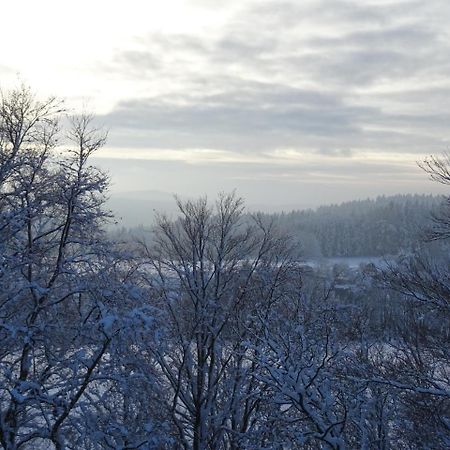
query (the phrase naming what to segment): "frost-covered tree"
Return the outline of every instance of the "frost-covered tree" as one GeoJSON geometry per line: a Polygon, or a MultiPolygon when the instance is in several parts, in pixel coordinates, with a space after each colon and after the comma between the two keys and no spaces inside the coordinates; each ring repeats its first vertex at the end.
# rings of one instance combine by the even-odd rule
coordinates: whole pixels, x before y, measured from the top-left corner
{"type": "Polygon", "coordinates": [[[75,443],[86,435],[88,413],[93,409],[88,391],[112,378],[111,360],[117,340],[127,327],[124,306],[137,292],[128,281],[127,258],[107,242],[103,228],[110,215],[104,207],[108,176],[88,163],[90,156],[105,144],[105,135],[92,127],[92,118],[85,115],[72,118],[65,147],[59,147],[61,103],[52,98],[39,102],[27,88],[20,88],[4,95],[0,102],[0,443],[4,449],[36,448],[50,442],[59,450],[72,443],[73,448],[82,448],[75,443]]]}
{"type": "MultiPolygon", "coordinates": [[[[440,157],[435,156],[431,156],[420,163],[420,167],[429,174],[431,180],[445,185],[450,186],[450,153],[446,153],[440,157]]],[[[443,200],[439,211],[433,214],[434,227],[429,234],[429,239],[434,240],[448,240],[450,237],[450,195],[443,200]]]]}
{"type": "MultiPolygon", "coordinates": [[[[394,340],[385,345],[384,356],[379,359],[372,381],[390,388],[397,402],[397,412],[395,432],[400,440],[422,448],[447,448],[450,444],[450,374],[449,370],[450,356],[450,280],[448,246],[447,241],[450,235],[449,197],[446,197],[439,212],[433,216],[434,227],[426,233],[425,239],[440,247],[441,252],[437,255],[428,253],[425,248],[390,264],[388,268],[377,275],[383,287],[396,291],[400,296],[400,301],[403,305],[404,316],[398,321],[394,340]]],[[[420,165],[430,176],[432,180],[448,185],[450,184],[450,161],[447,154],[443,157],[430,157],[420,165]]]]}
{"type": "Polygon", "coordinates": [[[147,352],[158,368],[166,393],[160,404],[170,415],[177,447],[198,449],[243,448],[240,444],[241,437],[250,436],[258,427],[258,413],[264,402],[264,390],[256,375],[256,361],[250,357],[253,352],[251,342],[259,328],[255,327],[256,311],[266,309],[283,294],[284,284],[292,268],[286,240],[277,233],[273,221],[266,222],[259,216],[244,221],[242,200],[233,194],[220,196],[214,207],[210,206],[205,198],[194,201],[177,201],[181,216],[175,221],[161,215],[157,222],[153,244],[145,247],[145,260],[148,266],[152,300],[162,313],[158,344],[149,347],[147,352]]]}

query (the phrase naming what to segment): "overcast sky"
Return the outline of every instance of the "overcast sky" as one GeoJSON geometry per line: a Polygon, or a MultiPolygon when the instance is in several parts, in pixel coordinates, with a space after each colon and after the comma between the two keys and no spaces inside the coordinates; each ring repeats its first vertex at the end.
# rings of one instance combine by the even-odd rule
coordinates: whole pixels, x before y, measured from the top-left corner
{"type": "Polygon", "coordinates": [[[109,142],[96,161],[111,172],[114,194],[147,190],[179,193],[192,196],[236,188],[253,205],[281,208],[301,207],[383,194],[439,191],[415,165],[426,155],[448,150],[450,135],[450,1],[340,0],[283,1],[229,0],[102,1],[21,0],[2,4],[0,88],[7,89],[23,79],[41,96],[52,94],[64,97],[70,109],[86,105],[98,115],[98,122],[109,129],[109,142]]]}

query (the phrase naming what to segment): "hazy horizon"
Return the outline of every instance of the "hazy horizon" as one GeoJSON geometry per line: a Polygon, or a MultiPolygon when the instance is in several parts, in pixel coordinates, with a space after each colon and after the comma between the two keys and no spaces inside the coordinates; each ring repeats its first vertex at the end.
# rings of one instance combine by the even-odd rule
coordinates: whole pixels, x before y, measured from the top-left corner
{"type": "MultiPolygon", "coordinates": [[[[196,200],[199,196],[192,196],[158,190],[141,190],[110,194],[107,203],[107,207],[113,211],[115,222],[115,226],[130,228],[141,226],[148,226],[153,225],[155,217],[157,213],[167,214],[172,218],[176,217],[179,213],[175,198],[176,197],[182,200],[196,200]]],[[[325,207],[335,205],[340,205],[357,201],[375,200],[384,194],[373,196],[369,196],[349,199],[341,201],[316,204],[317,203],[307,203],[299,201],[295,203],[288,203],[270,204],[262,202],[249,202],[246,198],[241,196],[244,202],[245,211],[250,213],[261,212],[270,214],[277,213],[289,213],[297,211],[312,210],[316,210],[321,207],[325,207]]],[[[440,194],[426,193],[419,193],[394,194],[384,196],[388,198],[394,197],[398,195],[427,195],[440,196],[440,194]]],[[[202,197],[206,196],[211,205],[217,200],[216,196],[204,193],[202,197]]],[[[240,196],[239,192],[235,191],[236,195],[240,196]]]]}

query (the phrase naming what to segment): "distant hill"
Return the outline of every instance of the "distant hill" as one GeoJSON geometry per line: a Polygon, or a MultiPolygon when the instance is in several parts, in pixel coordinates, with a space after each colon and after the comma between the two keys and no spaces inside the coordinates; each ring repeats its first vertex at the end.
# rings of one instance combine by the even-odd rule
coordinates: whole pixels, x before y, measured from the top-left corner
{"type": "Polygon", "coordinates": [[[374,199],[361,200],[348,202],[337,205],[322,206],[314,210],[293,211],[289,213],[278,214],[279,219],[289,231],[298,238],[308,256],[344,257],[353,256],[374,256],[393,255],[411,251],[422,243],[425,231],[430,224],[430,216],[432,212],[437,210],[442,201],[442,196],[420,195],[397,195],[393,196],[381,196],[374,199]]]}

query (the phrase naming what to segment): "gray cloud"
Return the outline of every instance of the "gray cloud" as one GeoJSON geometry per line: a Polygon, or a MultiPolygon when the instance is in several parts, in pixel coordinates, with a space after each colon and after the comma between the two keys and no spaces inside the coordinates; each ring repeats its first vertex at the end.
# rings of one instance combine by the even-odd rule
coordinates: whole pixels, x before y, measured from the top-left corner
{"type": "MultiPolygon", "coordinates": [[[[133,129],[159,137],[156,145],[172,148],[191,147],[219,148],[243,152],[273,149],[279,147],[297,145],[301,140],[357,136],[361,134],[358,124],[360,118],[374,113],[367,108],[350,106],[341,103],[335,97],[309,91],[281,88],[277,91],[277,86],[262,86],[255,89],[229,92],[225,94],[206,96],[186,105],[180,105],[156,98],[123,102],[110,114],[102,119],[114,130],[133,129]]],[[[111,144],[114,144],[115,134],[111,134],[111,144]]]]}
{"type": "Polygon", "coordinates": [[[410,78],[426,72],[427,77],[434,71],[440,73],[448,66],[449,43],[444,23],[440,23],[435,16],[443,15],[450,16],[449,7],[444,3],[436,1],[428,5],[415,1],[378,4],[336,1],[331,4],[323,0],[312,2],[259,2],[243,9],[221,29],[210,35],[172,35],[153,33],[138,40],[139,49],[122,51],[117,57],[117,69],[129,75],[133,73],[137,76],[169,77],[174,80],[182,80],[187,89],[204,77],[216,78],[219,74],[218,86],[222,74],[234,75],[237,83],[241,78],[265,79],[282,78],[288,86],[302,81],[332,88],[348,91],[355,87],[393,79],[410,78]]]}
{"type": "MultiPolygon", "coordinates": [[[[362,183],[369,178],[375,183],[412,183],[406,172],[412,168],[386,161],[382,164],[364,163],[356,157],[363,152],[386,154],[436,153],[446,149],[449,138],[450,105],[450,38],[446,25],[450,17],[450,3],[443,1],[330,1],[321,0],[300,2],[271,0],[263,2],[235,2],[236,14],[221,28],[187,35],[152,33],[136,40],[136,46],[117,53],[108,70],[125,79],[148,86],[148,95],[122,100],[101,120],[111,127],[110,145],[123,148],[188,149],[196,148],[227,150],[237,153],[266,156],[277,149],[290,148],[320,156],[320,168],[305,164],[300,168],[279,168],[263,173],[259,166],[243,165],[241,170],[235,170],[233,180],[279,180],[290,184],[300,176],[312,180],[330,180],[362,183]]],[[[207,0],[194,0],[200,7],[213,8],[215,3],[207,0]]]]}
{"type": "Polygon", "coordinates": [[[202,96],[198,93],[194,99],[185,99],[185,104],[180,104],[178,96],[124,101],[117,105],[116,109],[101,120],[111,125],[110,145],[124,146],[130,135],[134,134],[133,141],[135,145],[162,148],[213,148],[244,152],[255,152],[287,147],[305,147],[316,149],[319,153],[345,157],[353,155],[354,151],[342,151],[336,152],[336,148],[362,148],[413,152],[438,151],[442,145],[442,139],[448,136],[447,130],[450,119],[450,111],[439,114],[432,111],[421,111],[395,114],[380,107],[357,105],[340,97],[337,93],[328,93],[263,83],[246,82],[233,84],[225,82],[230,88],[227,92],[202,96]]]}

